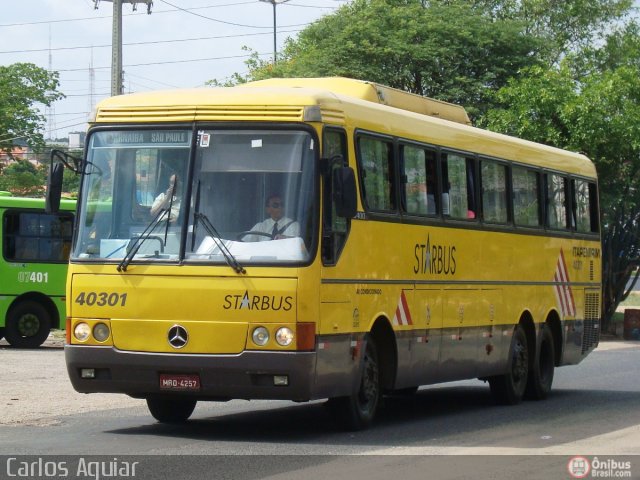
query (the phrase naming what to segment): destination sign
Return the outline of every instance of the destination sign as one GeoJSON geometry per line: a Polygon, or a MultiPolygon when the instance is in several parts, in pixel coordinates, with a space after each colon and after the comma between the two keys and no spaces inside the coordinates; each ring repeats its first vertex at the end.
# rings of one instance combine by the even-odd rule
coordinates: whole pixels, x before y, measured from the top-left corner
{"type": "Polygon", "coordinates": [[[130,146],[180,146],[189,147],[191,139],[191,131],[167,130],[139,130],[137,131],[119,131],[99,132],[95,134],[93,138],[94,148],[105,147],[130,146]]]}

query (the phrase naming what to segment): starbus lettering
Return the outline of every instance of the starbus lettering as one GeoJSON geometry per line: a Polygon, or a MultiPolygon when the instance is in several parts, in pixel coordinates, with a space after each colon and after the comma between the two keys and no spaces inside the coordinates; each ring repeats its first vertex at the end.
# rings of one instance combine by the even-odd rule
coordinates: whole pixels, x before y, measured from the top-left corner
{"type": "Polygon", "coordinates": [[[430,235],[428,235],[426,243],[416,243],[414,249],[415,262],[413,268],[414,274],[454,275],[456,270],[456,261],[455,257],[456,251],[456,246],[452,245],[431,244],[430,235]]]}
{"type": "Polygon", "coordinates": [[[242,295],[238,294],[234,295],[225,295],[223,307],[226,310],[241,310],[245,309],[262,311],[266,310],[275,311],[288,311],[292,309],[293,303],[293,297],[289,296],[261,295],[249,295],[248,290],[242,295]]]}

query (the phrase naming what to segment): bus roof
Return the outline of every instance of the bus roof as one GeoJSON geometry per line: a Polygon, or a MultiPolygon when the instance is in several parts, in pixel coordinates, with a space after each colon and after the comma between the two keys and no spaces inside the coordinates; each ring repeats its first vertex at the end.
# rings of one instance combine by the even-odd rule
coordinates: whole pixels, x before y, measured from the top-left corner
{"type": "MultiPolygon", "coordinates": [[[[45,206],[45,198],[34,198],[0,195],[0,208],[15,208],[39,210],[44,210],[45,206]]],[[[70,200],[62,199],[60,205],[60,210],[67,211],[74,211],[76,207],[76,200],[70,200]]]]}
{"type": "Polygon", "coordinates": [[[594,178],[596,174],[594,164],[583,155],[470,126],[464,108],[368,82],[338,77],[324,78],[292,78],[263,80],[233,87],[167,90],[117,96],[101,101],[96,110],[95,123],[133,123],[219,121],[240,121],[313,122],[322,121],[329,124],[346,125],[463,151],[540,166],[594,178]]]}

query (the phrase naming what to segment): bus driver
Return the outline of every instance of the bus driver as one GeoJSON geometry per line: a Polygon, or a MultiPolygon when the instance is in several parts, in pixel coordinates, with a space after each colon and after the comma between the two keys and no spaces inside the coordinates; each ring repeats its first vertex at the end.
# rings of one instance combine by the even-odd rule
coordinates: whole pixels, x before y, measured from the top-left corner
{"type": "Polygon", "coordinates": [[[284,204],[279,194],[273,194],[268,197],[265,205],[265,209],[268,216],[264,221],[258,223],[251,228],[251,232],[260,232],[269,235],[247,235],[243,240],[248,242],[257,241],[274,240],[299,236],[300,228],[298,222],[284,216],[284,204]]]}

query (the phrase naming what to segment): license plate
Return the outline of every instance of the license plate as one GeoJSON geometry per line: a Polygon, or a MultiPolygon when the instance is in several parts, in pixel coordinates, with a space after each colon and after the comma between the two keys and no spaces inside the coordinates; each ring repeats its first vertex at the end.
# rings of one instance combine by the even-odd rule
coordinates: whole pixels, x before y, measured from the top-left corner
{"type": "Polygon", "coordinates": [[[200,391],[200,377],[196,374],[160,374],[160,390],[185,391],[200,391]]]}

